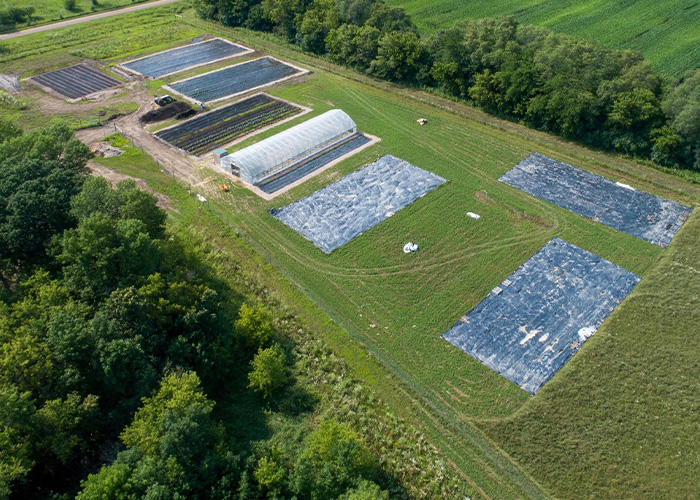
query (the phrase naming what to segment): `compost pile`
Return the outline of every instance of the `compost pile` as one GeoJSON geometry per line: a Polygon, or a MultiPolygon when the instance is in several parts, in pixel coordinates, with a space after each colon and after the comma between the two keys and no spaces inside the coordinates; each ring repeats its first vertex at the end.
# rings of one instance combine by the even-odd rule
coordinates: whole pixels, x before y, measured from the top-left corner
{"type": "MultiPolygon", "coordinates": [[[[143,123],[152,123],[164,120],[184,114],[193,109],[186,102],[178,101],[161,108],[149,111],[140,117],[140,121],[143,123]]],[[[190,116],[195,113],[192,113],[185,116],[190,116]]]]}

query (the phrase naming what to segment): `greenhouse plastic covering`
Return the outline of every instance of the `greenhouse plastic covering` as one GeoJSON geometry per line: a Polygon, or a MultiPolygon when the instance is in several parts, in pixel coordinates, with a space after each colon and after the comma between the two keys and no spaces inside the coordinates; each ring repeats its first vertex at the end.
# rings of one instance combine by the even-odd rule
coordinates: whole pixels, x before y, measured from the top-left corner
{"type": "Polygon", "coordinates": [[[346,113],[341,110],[335,109],[327,112],[241,150],[222,158],[221,165],[223,169],[230,172],[232,163],[240,169],[240,179],[252,184],[262,181],[266,177],[284,168],[295,161],[301,160],[304,156],[309,155],[331,146],[357,131],[356,124],[346,113]]]}
{"type": "Polygon", "coordinates": [[[488,296],[444,334],[443,338],[530,393],[535,394],[580,348],[586,339],[593,335],[601,324],[640,281],[640,277],[614,264],[558,238],[554,238],[498,286],[491,291],[488,296]]]}
{"type": "Polygon", "coordinates": [[[337,146],[331,148],[327,148],[322,154],[316,155],[306,160],[298,162],[294,166],[289,168],[284,174],[265,181],[256,185],[264,192],[270,194],[274,193],[290,185],[308,175],[323,168],[330,163],[346,155],[351,154],[372,140],[359,132],[348,140],[337,146]]]}
{"type": "Polygon", "coordinates": [[[220,38],[209,40],[180,47],[143,57],[123,64],[128,69],[153,78],[157,78],[224,58],[238,54],[250,52],[249,49],[220,38]]]}

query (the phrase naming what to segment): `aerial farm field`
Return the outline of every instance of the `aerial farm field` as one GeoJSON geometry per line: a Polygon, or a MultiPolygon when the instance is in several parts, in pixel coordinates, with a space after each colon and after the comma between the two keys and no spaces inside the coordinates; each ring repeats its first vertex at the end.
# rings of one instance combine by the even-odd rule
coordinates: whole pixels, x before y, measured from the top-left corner
{"type": "Polygon", "coordinates": [[[574,2],[570,0],[545,1],[541,0],[498,0],[487,2],[472,0],[387,0],[390,4],[405,8],[425,36],[438,30],[451,27],[456,20],[513,15],[522,23],[543,26],[555,31],[600,42],[618,48],[639,50],[658,71],[678,77],[688,70],[696,68],[700,63],[700,46],[697,42],[700,29],[700,4],[694,0],[672,0],[660,2],[648,0],[629,2],[589,0],[574,2]]]}
{"type": "MultiPolygon", "coordinates": [[[[350,115],[360,130],[383,140],[268,202],[218,172],[210,157],[196,161],[183,155],[165,158],[150,133],[129,137],[160,162],[162,169],[140,170],[117,160],[99,160],[102,165],[145,180],[151,187],[181,196],[187,189],[206,198],[208,212],[230,230],[220,250],[240,256],[243,266],[251,248],[275,269],[266,285],[348,360],[356,376],[375,389],[397,413],[422,430],[483,498],[691,498],[696,497],[700,442],[696,427],[700,390],[696,378],[700,348],[693,328],[697,327],[699,216],[694,212],[666,250],[543,201],[497,179],[534,151],[681,204],[695,206],[700,202],[700,176],[689,175],[693,183],[621,158],[607,156],[420,92],[368,79],[286,48],[272,37],[224,28],[195,19],[190,12],[176,19],[167,8],[9,42],[0,57],[0,73],[16,72],[28,77],[90,58],[114,64],[172,47],[203,35],[220,36],[312,71],[309,75],[269,87],[267,93],[314,110],[310,114],[242,141],[237,147],[247,146],[308,118],[338,107],[350,115]],[[555,236],[643,277],[642,282],[572,359],[534,397],[447,342],[440,335],[555,236]],[[447,181],[328,255],[267,212],[302,198],[389,153],[447,181]],[[667,391],[655,415],[628,410],[638,400],[652,400],[658,391],[667,391]],[[658,438],[654,447],[639,449],[633,443],[641,431],[658,438]],[[417,242],[421,250],[407,255],[401,249],[407,241],[417,242]],[[656,304],[667,304],[671,319],[656,304]],[[467,216],[467,211],[481,215],[479,221],[467,216]],[[653,334],[663,330],[664,341],[653,334]]],[[[139,101],[182,76],[174,75],[159,81],[134,83],[123,99],[139,101]]],[[[204,226],[208,221],[173,212],[179,223],[204,226]]],[[[46,110],[42,99],[25,112],[30,118],[46,110]]]]}

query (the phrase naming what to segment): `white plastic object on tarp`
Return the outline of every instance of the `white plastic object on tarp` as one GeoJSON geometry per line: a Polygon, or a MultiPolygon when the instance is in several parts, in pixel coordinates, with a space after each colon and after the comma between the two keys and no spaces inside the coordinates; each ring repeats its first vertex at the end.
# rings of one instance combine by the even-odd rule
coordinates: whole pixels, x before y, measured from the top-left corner
{"type": "Polygon", "coordinates": [[[418,245],[412,242],[408,242],[403,248],[404,253],[409,253],[416,252],[418,249],[418,245]]]}
{"type": "Polygon", "coordinates": [[[468,216],[476,220],[480,219],[481,216],[475,213],[471,212],[467,212],[467,216],[468,216]]]}
{"type": "Polygon", "coordinates": [[[592,326],[588,326],[582,328],[578,330],[578,334],[580,341],[584,341],[590,337],[596,332],[596,328],[592,326]]]}
{"type": "Polygon", "coordinates": [[[635,189],[635,188],[629,185],[623,183],[617,182],[615,182],[616,185],[620,187],[634,191],[635,189]]]}

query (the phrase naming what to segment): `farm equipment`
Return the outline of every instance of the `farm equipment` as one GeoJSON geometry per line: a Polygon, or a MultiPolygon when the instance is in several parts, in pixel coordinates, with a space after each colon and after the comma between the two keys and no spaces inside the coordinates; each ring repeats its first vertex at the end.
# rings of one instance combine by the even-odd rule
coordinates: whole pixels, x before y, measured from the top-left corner
{"type": "Polygon", "coordinates": [[[156,104],[161,107],[176,101],[176,99],[175,99],[169,95],[165,95],[160,97],[156,97],[154,100],[155,104],[156,104]]]}

